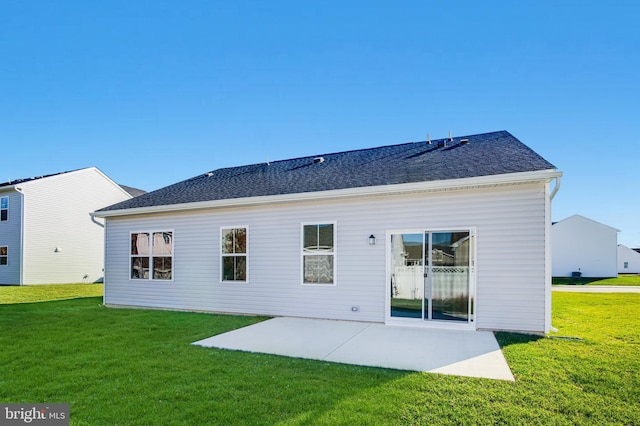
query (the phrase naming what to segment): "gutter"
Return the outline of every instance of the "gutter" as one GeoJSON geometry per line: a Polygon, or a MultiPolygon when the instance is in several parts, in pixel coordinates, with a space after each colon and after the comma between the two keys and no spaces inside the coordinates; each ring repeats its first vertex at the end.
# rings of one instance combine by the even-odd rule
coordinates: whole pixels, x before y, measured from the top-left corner
{"type": "Polygon", "coordinates": [[[104,224],[101,223],[96,220],[96,215],[95,217],[93,213],[90,213],[91,221],[101,227],[104,228],[104,224]]]}
{"type": "Polygon", "coordinates": [[[363,187],[311,192],[249,197],[205,201],[197,202],[103,211],[93,212],[92,216],[101,218],[171,212],[259,205],[279,203],[334,199],[381,195],[389,195],[462,189],[473,187],[479,187],[531,183],[543,181],[547,182],[553,179],[557,179],[563,174],[555,169],[548,169],[539,171],[515,173],[456,179],[363,187]]]}

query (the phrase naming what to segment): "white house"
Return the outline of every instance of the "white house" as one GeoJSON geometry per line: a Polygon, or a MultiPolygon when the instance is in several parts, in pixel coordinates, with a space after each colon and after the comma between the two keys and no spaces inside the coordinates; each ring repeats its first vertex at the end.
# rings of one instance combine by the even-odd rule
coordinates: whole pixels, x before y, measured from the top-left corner
{"type": "Polygon", "coordinates": [[[553,277],[570,277],[573,273],[578,272],[584,277],[617,277],[618,270],[617,261],[617,237],[619,230],[577,214],[553,224],[552,229],[553,277]]]}
{"type": "Polygon", "coordinates": [[[625,274],[640,274],[640,253],[622,244],[619,244],[617,249],[618,265],[618,273],[625,274]]]}
{"type": "Polygon", "coordinates": [[[115,183],[94,166],[85,169],[25,179],[20,179],[0,184],[0,284],[18,285],[91,282],[102,280],[104,261],[104,233],[102,220],[92,218],[91,213],[99,208],[132,198],[131,194],[115,183]]]}
{"type": "Polygon", "coordinates": [[[492,133],[335,153],[215,170],[95,212],[95,217],[106,218],[105,304],[247,314],[352,320],[445,328],[514,330],[543,333],[551,328],[551,261],[550,256],[551,200],[561,172],[506,131],[492,133]]]}

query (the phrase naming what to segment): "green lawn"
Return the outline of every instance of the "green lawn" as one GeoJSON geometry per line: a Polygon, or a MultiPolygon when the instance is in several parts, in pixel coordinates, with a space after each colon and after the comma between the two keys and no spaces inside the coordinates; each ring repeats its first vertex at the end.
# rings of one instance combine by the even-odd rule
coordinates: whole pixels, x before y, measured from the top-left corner
{"type": "Polygon", "coordinates": [[[84,297],[99,296],[103,295],[104,288],[103,284],[57,284],[55,285],[17,286],[0,286],[0,304],[15,303],[23,303],[45,301],[69,299],[84,297]]]}
{"type": "Polygon", "coordinates": [[[616,278],[595,278],[583,277],[579,278],[561,277],[554,277],[552,282],[555,286],[559,284],[564,285],[568,284],[575,285],[596,285],[619,286],[640,286],[640,275],[620,275],[616,278]]]}
{"type": "MultiPolygon", "coordinates": [[[[554,293],[554,326],[559,329],[558,338],[542,338],[498,332],[498,338],[517,381],[510,382],[370,368],[190,346],[192,341],[257,322],[264,318],[150,310],[103,308],[100,297],[44,302],[0,305],[0,402],[70,402],[72,425],[268,424],[453,424],[640,424],[640,294],[590,294],[554,293]]],[[[0,300],[8,300],[6,293],[14,290],[0,287],[0,300]]]]}

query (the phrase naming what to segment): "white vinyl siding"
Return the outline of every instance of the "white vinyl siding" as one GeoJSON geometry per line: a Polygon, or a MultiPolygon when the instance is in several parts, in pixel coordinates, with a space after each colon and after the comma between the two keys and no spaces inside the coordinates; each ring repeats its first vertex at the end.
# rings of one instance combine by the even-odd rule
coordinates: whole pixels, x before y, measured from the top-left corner
{"type": "Polygon", "coordinates": [[[571,277],[573,272],[580,272],[583,277],[617,277],[618,271],[618,248],[617,238],[618,230],[609,226],[579,215],[575,215],[556,223],[551,227],[553,264],[552,271],[553,277],[571,277]]]}
{"type": "Polygon", "coordinates": [[[617,248],[618,263],[619,267],[618,272],[621,273],[631,273],[636,274],[640,273],[640,253],[637,252],[621,244],[617,248]]]}
{"type": "Polygon", "coordinates": [[[463,226],[473,226],[477,231],[476,327],[483,329],[503,329],[540,332],[545,331],[545,184],[521,185],[404,195],[392,195],[320,202],[316,201],[141,216],[109,218],[106,227],[106,275],[105,304],[130,305],[192,310],[308,317],[383,322],[385,317],[386,253],[384,238],[377,238],[376,246],[367,244],[370,235],[383,236],[389,229],[458,229],[463,226]],[[174,282],[141,282],[130,286],[128,235],[138,229],[172,229],[181,236],[175,243],[174,282]],[[337,286],[301,286],[302,265],[300,259],[301,223],[317,223],[318,213],[341,225],[335,239],[335,246],[341,248],[336,259],[340,266],[336,271],[337,286]],[[252,286],[230,286],[219,283],[221,257],[210,253],[219,253],[220,229],[230,223],[245,223],[251,230],[247,243],[251,248],[248,260],[251,266],[252,286]]]}
{"type": "MultiPolygon", "coordinates": [[[[80,170],[23,183],[21,187],[24,195],[23,284],[44,284],[94,282],[102,279],[104,263],[104,230],[102,226],[103,219],[92,219],[91,213],[100,208],[131,198],[127,193],[94,167],[80,170]]],[[[15,211],[11,205],[10,223],[15,211]]]]}

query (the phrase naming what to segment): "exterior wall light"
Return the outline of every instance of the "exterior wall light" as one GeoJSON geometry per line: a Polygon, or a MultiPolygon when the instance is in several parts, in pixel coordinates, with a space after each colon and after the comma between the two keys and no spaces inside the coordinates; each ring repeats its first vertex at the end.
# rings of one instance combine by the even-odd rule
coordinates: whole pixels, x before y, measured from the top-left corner
{"type": "Polygon", "coordinates": [[[369,239],[368,242],[369,240],[369,245],[375,245],[376,241],[376,239],[374,235],[372,235],[374,234],[370,235],[369,239]]]}

